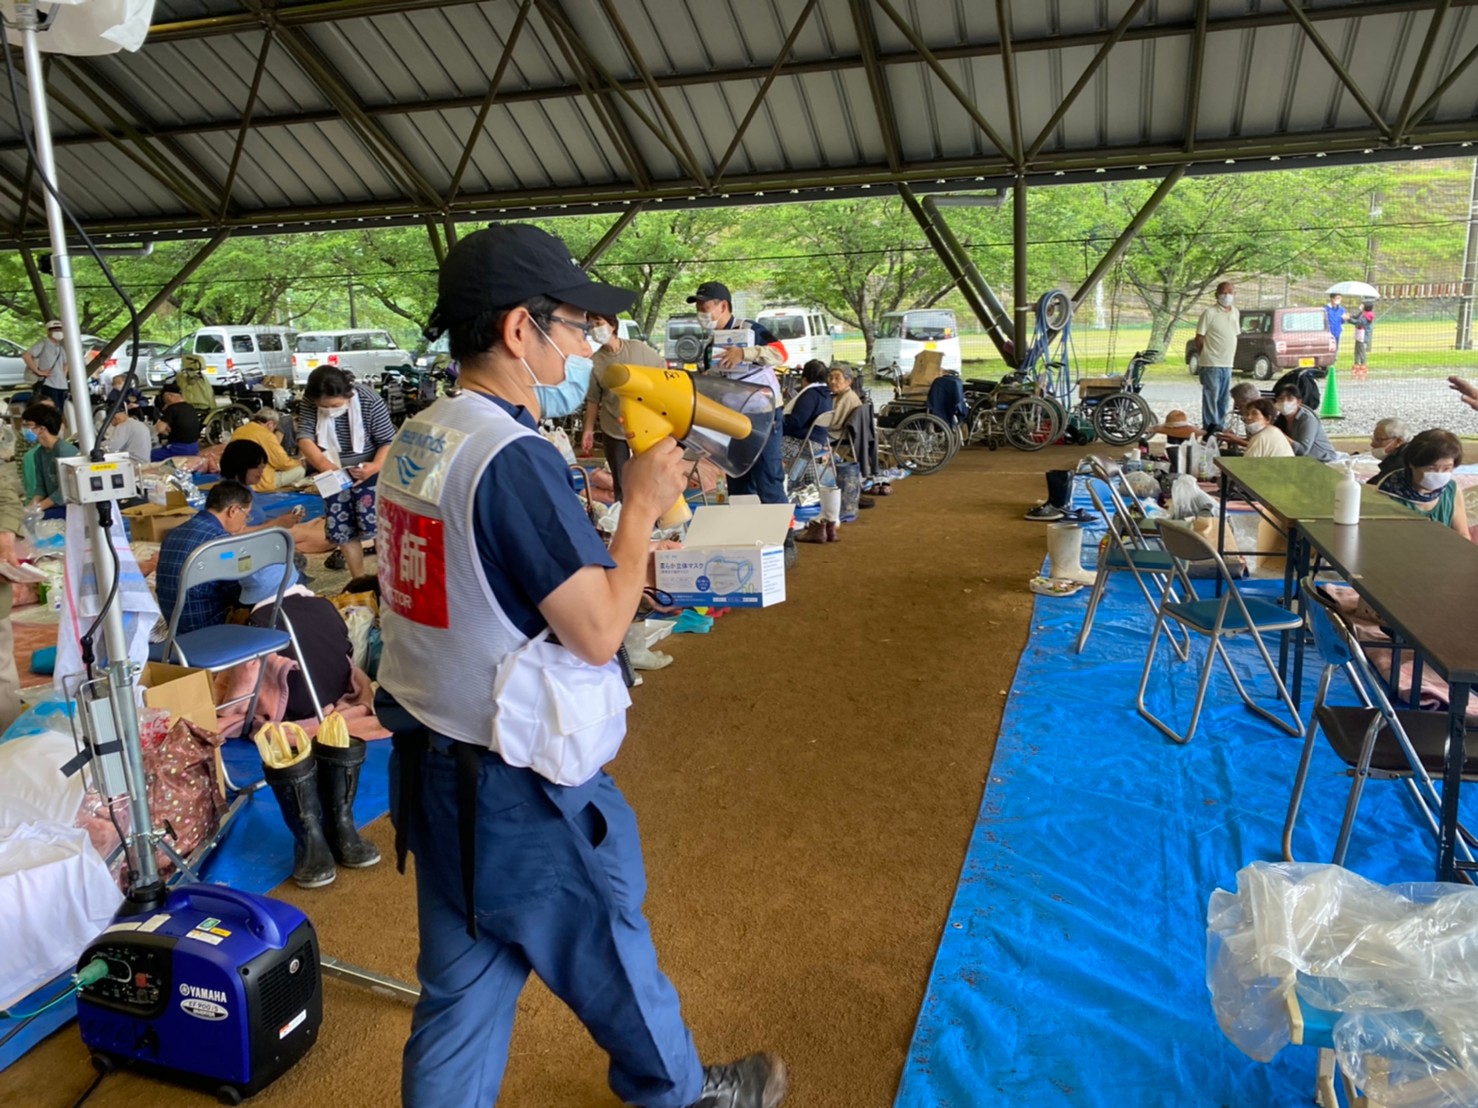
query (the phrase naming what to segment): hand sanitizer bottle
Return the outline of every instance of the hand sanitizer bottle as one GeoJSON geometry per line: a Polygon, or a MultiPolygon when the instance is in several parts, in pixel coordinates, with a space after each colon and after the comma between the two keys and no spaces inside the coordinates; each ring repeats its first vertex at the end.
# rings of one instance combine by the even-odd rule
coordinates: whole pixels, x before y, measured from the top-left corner
{"type": "Polygon", "coordinates": [[[1361,484],[1354,474],[1353,461],[1344,462],[1344,475],[1336,485],[1333,516],[1335,524],[1346,525],[1358,525],[1360,517],[1361,484]]]}

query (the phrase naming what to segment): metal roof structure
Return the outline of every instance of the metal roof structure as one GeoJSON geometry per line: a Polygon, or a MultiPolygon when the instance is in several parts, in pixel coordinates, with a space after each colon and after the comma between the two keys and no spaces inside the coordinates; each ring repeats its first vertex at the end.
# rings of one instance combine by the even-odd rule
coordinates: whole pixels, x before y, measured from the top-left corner
{"type": "MultiPolygon", "coordinates": [[[[910,182],[922,191],[1101,174],[1161,176],[1178,165],[1200,173],[1322,158],[1434,157],[1478,140],[1478,0],[542,0],[335,0],[279,5],[260,0],[157,0],[150,37],[140,52],[92,58],[51,57],[48,70],[59,173],[67,200],[90,230],[105,236],[184,237],[335,225],[341,221],[444,221],[558,211],[622,211],[643,203],[707,204],[839,193],[910,182]]],[[[10,244],[44,237],[42,202],[3,82],[0,86],[0,239],[10,244]]]]}

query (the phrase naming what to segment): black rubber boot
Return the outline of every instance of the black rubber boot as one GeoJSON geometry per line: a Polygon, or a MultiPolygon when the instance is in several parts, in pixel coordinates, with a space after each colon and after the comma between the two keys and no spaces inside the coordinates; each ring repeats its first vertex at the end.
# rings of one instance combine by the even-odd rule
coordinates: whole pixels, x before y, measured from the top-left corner
{"type": "Polygon", "coordinates": [[[317,788],[322,810],[326,837],[334,858],[340,864],[350,868],[364,868],[375,865],[382,859],[379,850],[359,835],[354,822],[353,805],[362,766],[368,753],[364,740],[351,737],[349,748],[315,745],[314,754],[318,761],[317,788]]]}
{"type": "Polygon", "coordinates": [[[730,1064],[704,1067],[704,1082],[700,1098],[690,1108],[775,1108],[785,1096],[788,1084],[788,1076],[784,1062],[774,1054],[754,1054],[730,1064]]]}
{"type": "Polygon", "coordinates": [[[286,824],[294,837],[294,858],[293,879],[301,888],[316,888],[332,883],[336,876],[333,855],[324,834],[318,789],[317,762],[313,755],[285,769],[264,768],[265,777],[277,798],[286,824]]]}

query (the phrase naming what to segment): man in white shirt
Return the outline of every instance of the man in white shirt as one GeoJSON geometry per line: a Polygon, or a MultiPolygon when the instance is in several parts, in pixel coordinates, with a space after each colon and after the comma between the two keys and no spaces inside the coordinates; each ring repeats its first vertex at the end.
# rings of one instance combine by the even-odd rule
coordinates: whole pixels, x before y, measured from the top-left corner
{"type": "Polygon", "coordinates": [[[131,418],[125,408],[120,408],[103,437],[105,453],[128,453],[136,462],[145,463],[149,461],[153,445],[148,429],[141,421],[131,418]]]}
{"type": "Polygon", "coordinates": [[[63,326],[59,320],[51,320],[46,323],[47,336],[21,354],[28,374],[39,382],[38,386],[40,394],[51,399],[59,410],[65,411],[69,388],[68,369],[63,340],[63,326]]]}
{"type": "Polygon", "coordinates": [[[1198,372],[1202,388],[1202,426],[1208,434],[1226,427],[1230,403],[1229,392],[1240,322],[1239,312],[1234,306],[1234,288],[1232,282],[1224,281],[1217,286],[1217,304],[1203,312],[1198,323],[1195,340],[1199,363],[1198,372]]]}

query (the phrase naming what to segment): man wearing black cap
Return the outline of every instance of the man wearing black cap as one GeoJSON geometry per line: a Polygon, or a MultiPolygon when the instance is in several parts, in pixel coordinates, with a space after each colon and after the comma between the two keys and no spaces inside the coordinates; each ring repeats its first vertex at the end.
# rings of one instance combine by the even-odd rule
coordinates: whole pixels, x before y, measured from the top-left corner
{"type": "MultiPolygon", "coordinates": [[[[755,346],[730,346],[717,350],[710,347],[709,366],[712,371],[771,387],[777,408],[784,404],[778,379],[773,367],[785,363],[787,354],[783,343],[758,322],[734,318],[731,291],[719,281],[704,281],[687,301],[695,305],[700,325],[708,332],[747,329],[753,331],[755,346]]],[[[778,418],[773,422],[770,440],[760,458],[746,475],[728,478],[729,494],[755,494],[765,504],[788,503],[784,485],[782,421],[778,418]]],[[[788,533],[786,539],[786,562],[790,565],[796,555],[793,536],[788,533]]]]}
{"type": "Polygon", "coordinates": [[[428,339],[447,332],[461,387],[402,426],[381,473],[379,515],[383,651],[377,712],[396,735],[392,769],[397,851],[416,854],[421,990],[404,1059],[402,1097],[408,1108],[484,1107],[497,1099],[519,994],[531,970],[571,1007],[610,1058],[609,1085],[622,1102],[652,1108],[773,1108],[785,1094],[786,1072],[780,1059],[759,1053],[727,1066],[701,1066],[674,990],[660,970],[642,906],[646,884],[634,812],[601,766],[614,757],[625,734],[626,690],[614,658],[643,593],[651,528],[687,484],[682,448],[670,438],[625,465],[622,519],[608,551],[588,519],[558,451],[536,433],[538,419],[565,414],[583,404],[590,371],[590,316],[615,316],[634,300],[630,292],[590,281],[559,240],[529,225],[500,225],[462,238],[441,265],[438,302],[427,328],[428,339]]]}

